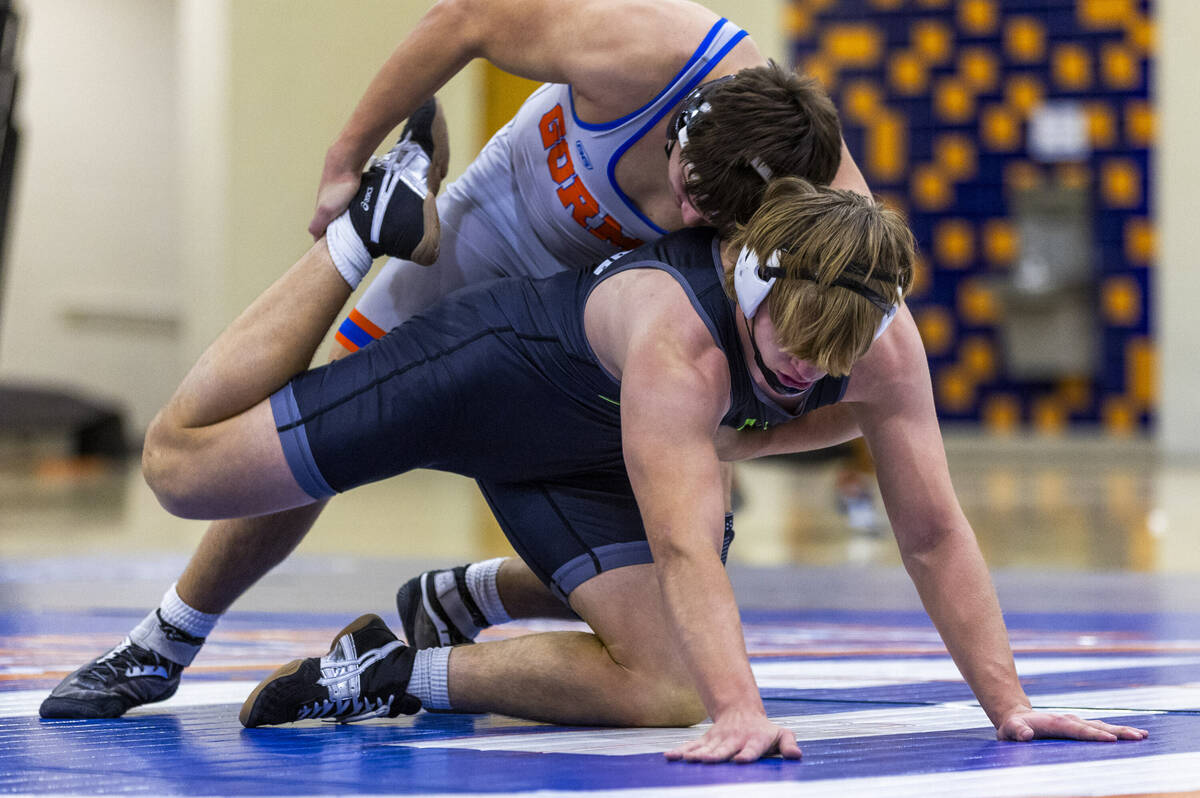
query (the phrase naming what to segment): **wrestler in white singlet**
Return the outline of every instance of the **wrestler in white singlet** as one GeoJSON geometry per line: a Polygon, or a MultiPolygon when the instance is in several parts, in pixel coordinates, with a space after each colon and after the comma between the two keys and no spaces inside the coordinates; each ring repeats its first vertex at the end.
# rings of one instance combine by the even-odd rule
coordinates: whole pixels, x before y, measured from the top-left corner
{"type": "Polygon", "coordinates": [[[615,170],[620,157],[712,72],[714,68],[747,34],[724,18],[714,25],[687,63],[649,103],[622,118],[601,124],[583,123],[575,116],[570,85],[545,83],[528,98],[511,121],[492,138],[460,178],[449,185],[437,201],[442,228],[439,260],[429,267],[398,259],[389,259],[337,333],[337,341],[352,352],[461,286],[506,275],[544,276],[569,268],[584,268],[615,253],[667,233],[648,219],[616,183],[615,170]]]}

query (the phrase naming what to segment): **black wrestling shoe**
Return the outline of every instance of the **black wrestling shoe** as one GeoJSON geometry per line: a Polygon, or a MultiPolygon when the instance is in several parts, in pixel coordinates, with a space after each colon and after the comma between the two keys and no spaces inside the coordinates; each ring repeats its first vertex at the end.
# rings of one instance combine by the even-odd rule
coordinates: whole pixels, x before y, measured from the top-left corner
{"type": "Polygon", "coordinates": [[[350,222],[372,258],[388,255],[428,265],[437,260],[440,238],[440,226],[436,205],[436,194],[448,169],[449,151],[448,133],[442,109],[436,98],[432,98],[410,116],[396,145],[383,157],[372,160],[362,178],[358,192],[348,207],[350,222]]]}
{"type": "Polygon", "coordinates": [[[295,660],[281,667],[261,682],[246,700],[239,714],[240,723],[249,728],[319,718],[347,723],[378,717],[394,717],[400,714],[415,714],[421,707],[420,700],[406,693],[416,650],[403,645],[376,614],[368,614],[357,619],[338,633],[325,657],[295,660]]]}
{"type": "Polygon", "coordinates": [[[466,565],[450,569],[425,572],[402,585],[397,593],[397,607],[409,645],[417,649],[449,646],[473,643],[475,634],[489,625],[466,586],[466,565]],[[443,602],[448,597],[458,605],[453,610],[443,602]],[[460,616],[456,622],[455,614],[460,616]]]}
{"type": "Polygon", "coordinates": [[[72,673],[59,684],[41,704],[39,714],[44,719],[86,719],[119,717],[133,707],[170,698],[178,688],[183,667],[150,650],[135,644],[127,637],[120,645],[72,673]]]}

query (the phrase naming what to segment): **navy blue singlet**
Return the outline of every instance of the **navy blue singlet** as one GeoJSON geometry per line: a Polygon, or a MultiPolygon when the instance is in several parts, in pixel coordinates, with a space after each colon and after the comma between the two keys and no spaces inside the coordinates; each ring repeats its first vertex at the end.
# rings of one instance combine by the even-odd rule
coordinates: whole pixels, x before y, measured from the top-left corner
{"type": "Polygon", "coordinates": [[[602,281],[633,268],[661,268],[678,280],[730,363],[731,407],[721,423],[738,428],[772,425],[841,399],[848,379],[827,377],[815,384],[796,414],[786,412],[757,389],[741,352],[734,304],[725,293],[717,240],[710,228],[676,232],[584,272],[564,272],[548,278],[507,278],[458,291],[350,356],[297,376],[270,399],[286,457],[299,484],[316,500],[415,468],[440,469],[476,478],[511,543],[535,572],[562,598],[587,579],[611,568],[652,561],[622,456],[618,383],[597,363],[584,334],[583,310],[590,292],[602,281]]]}

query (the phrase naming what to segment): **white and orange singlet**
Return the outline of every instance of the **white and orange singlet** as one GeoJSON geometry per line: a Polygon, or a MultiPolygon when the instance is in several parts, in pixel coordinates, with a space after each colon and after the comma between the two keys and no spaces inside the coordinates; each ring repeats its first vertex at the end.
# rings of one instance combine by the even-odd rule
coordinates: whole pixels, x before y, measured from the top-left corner
{"type": "Polygon", "coordinates": [[[383,267],[336,334],[338,342],[352,352],[462,286],[502,276],[546,276],[570,268],[583,269],[617,252],[663,236],[667,231],[654,224],[622,190],[614,175],[621,155],[661,121],[747,34],[724,18],[712,27],[683,68],[646,105],[620,118],[601,124],[584,123],[576,117],[569,84],[543,84],[528,98],[511,121],[495,134],[460,178],[449,185],[437,201],[442,228],[439,259],[430,267],[392,258],[383,267]]]}

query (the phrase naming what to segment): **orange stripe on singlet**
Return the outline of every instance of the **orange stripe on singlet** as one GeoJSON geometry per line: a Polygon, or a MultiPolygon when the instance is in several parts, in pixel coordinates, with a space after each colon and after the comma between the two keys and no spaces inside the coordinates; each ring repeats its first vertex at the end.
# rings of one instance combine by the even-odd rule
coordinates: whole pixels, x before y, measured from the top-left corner
{"type": "Polygon", "coordinates": [[[377,326],[364,316],[356,309],[352,309],[348,318],[374,339],[378,339],[386,335],[386,331],[377,326]]]}
{"type": "MultiPolygon", "coordinates": [[[[385,335],[385,331],[373,323],[360,313],[357,309],[353,309],[346,320],[373,339],[379,339],[385,335]]],[[[359,344],[349,338],[339,329],[335,334],[335,341],[351,353],[356,352],[360,348],[359,344]]]]}

